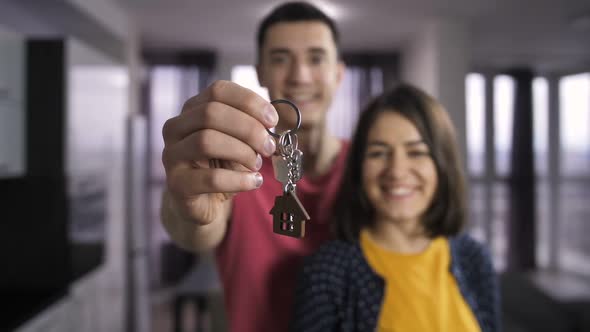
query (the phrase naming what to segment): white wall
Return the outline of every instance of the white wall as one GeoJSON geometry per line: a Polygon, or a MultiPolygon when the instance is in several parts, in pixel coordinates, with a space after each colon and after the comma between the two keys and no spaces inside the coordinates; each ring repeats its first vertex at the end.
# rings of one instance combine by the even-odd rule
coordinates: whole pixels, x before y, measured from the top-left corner
{"type": "Polygon", "coordinates": [[[402,79],[423,89],[439,100],[446,108],[456,128],[462,154],[466,157],[465,88],[465,78],[470,68],[470,51],[468,26],[462,22],[454,21],[432,20],[412,35],[402,50],[402,79]]]}
{"type": "Polygon", "coordinates": [[[434,24],[427,24],[419,31],[415,32],[405,44],[402,50],[401,72],[402,80],[415,85],[423,89],[434,96],[438,96],[437,72],[438,68],[438,63],[437,59],[438,55],[438,38],[434,24]]]}
{"type": "Polygon", "coordinates": [[[216,79],[227,80],[231,80],[231,75],[232,69],[236,66],[240,65],[255,66],[255,60],[253,55],[228,52],[227,51],[223,51],[218,54],[217,66],[216,70],[217,74],[216,79]]]}
{"type": "Polygon", "coordinates": [[[22,176],[26,171],[25,120],[25,107],[24,102],[25,66],[24,62],[25,46],[23,37],[11,32],[4,30],[0,27],[0,177],[22,176]]]}

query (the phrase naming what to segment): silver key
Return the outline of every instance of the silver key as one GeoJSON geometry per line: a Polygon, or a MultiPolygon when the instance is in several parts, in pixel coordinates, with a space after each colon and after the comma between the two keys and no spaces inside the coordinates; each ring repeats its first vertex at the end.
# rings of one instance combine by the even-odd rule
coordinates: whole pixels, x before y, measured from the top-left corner
{"type": "Polygon", "coordinates": [[[303,172],[302,166],[303,162],[303,153],[299,150],[298,149],[293,152],[293,156],[291,158],[293,164],[293,168],[291,169],[293,173],[293,182],[297,182],[298,181],[302,178],[303,172]]]}
{"type": "Polygon", "coordinates": [[[284,185],[288,183],[289,179],[289,172],[290,170],[288,166],[288,162],[283,156],[279,155],[273,155],[272,157],[272,161],[274,173],[276,180],[280,182],[284,185]]]}

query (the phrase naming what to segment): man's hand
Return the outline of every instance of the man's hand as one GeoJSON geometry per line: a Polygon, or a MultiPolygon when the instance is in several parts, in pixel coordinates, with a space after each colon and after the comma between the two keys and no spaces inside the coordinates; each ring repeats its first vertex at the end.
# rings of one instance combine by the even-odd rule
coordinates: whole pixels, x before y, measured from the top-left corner
{"type": "Polygon", "coordinates": [[[231,205],[230,198],[233,194],[258,188],[263,180],[258,172],[262,163],[261,155],[270,157],[276,149],[275,142],[265,129],[276,126],[278,119],[278,114],[272,105],[254,92],[229,81],[217,81],[200,94],[187,100],[183,107],[181,114],[168,120],[163,127],[163,136],[165,145],[162,155],[162,160],[166,171],[167,187],[170,203],[168,207],[173,210],[174,214],[199,225],[208,225],[215,222],[227,222],[231,205]]]}

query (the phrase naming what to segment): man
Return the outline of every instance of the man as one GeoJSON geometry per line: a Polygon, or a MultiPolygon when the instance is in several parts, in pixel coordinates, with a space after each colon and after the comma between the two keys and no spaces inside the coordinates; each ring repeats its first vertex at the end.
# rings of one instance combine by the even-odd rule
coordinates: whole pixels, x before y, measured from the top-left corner
{"type": "Polygon", "coordinates": [[[275,107],[253,92],[230,82],[219,81],[186,102],[180,115],[167,121],[163,130],[165,145],[162,157],[167,176],[167,190],[163,195],[162,218],[164,226],[176,243],[189,250],[200,251],[215,248],[218,266],[222,281],[231,331],[286,331],[291,315],[294,286],[302,258],[311,253],[330,237],[329,226],[330,208],[339,185],[348,146],[327,131],[326,114],[345,69],[338,56],[338,33],[332,20],[315,7],[305,3],[288,3],[276,8],[259,25],[257,70],[260,83],[267,88],[271,99],[287,99],[293,101],[302,111],[302,123],[298,133],[299,148],[304,154],[304,177],[297,184],[297,195],[312,218],[306,225],[306,238],[296,239],[272,233],[271,211],[275,196],[282,194],[282,186],[274,177],[270,158],[277,145],[266,129],[276,127],[278,133],[294,128],[297,114],[287,107],[275,107]],[[208,167],[213,159],[221,160],[221,168],[208,167]]]}

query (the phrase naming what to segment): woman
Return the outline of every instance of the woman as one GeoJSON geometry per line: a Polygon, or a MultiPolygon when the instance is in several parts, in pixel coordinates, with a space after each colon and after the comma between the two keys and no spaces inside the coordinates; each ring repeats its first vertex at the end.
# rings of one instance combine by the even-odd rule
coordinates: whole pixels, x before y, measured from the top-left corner
{"type": "Polygon", "coordinates": [[[353,140],[341,191],[335,205],[334,222],[337,239],[325,245],[315,254],[307,259],[296,292],[295,310],[292,331],[499,331],[499,299],[497,282],[488,251],[467,235],[460,235],[466,216],[466,203],[463,172],[454,130],[447,114],[441,105],[423,92],[411,86],[403,85],[382,95],[371,103],[361,117],[353,140]]]}

